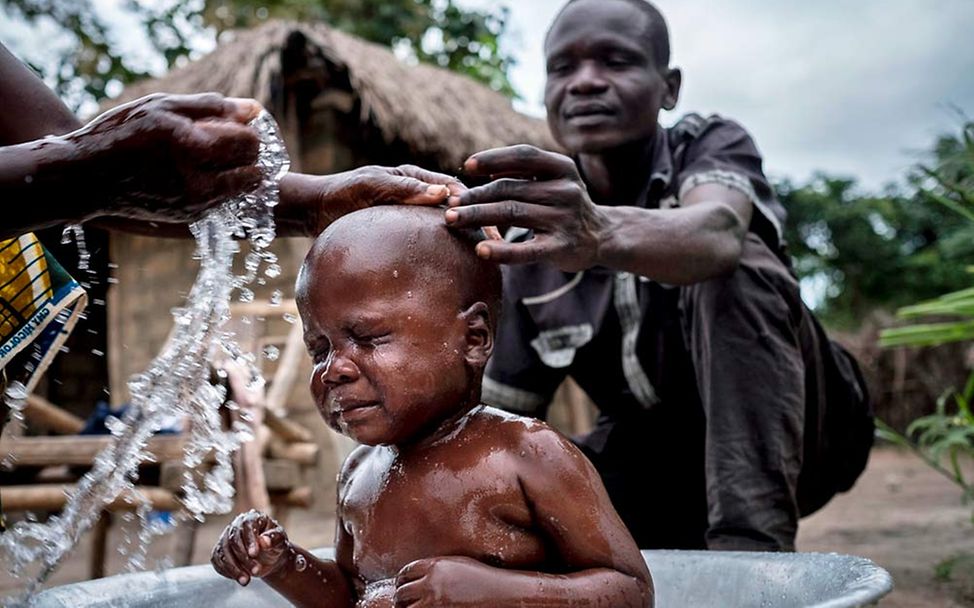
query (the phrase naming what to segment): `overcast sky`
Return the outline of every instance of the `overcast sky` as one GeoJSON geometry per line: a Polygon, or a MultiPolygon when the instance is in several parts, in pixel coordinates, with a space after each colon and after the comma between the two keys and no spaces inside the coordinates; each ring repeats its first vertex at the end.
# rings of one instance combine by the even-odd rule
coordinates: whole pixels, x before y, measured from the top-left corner
{"type": "MultiPolygon", "coordinates": [[[[957,129],[959,122],[954,105],[974,118],[974,0],[657,0],[657,5],[670,22],[673,63],[684,70],[684,87],[678,108],[663,122],[671,122],[684,112],[718,113],[739,120],[751,131],[766,159],[766,170],[773,175],[804,179],[817,170],[858,176],[871,189],[900,177],[940,133],[957,129]]],[[[542,95],[543,82],[542,39],[547,27],[562,4],[562,0],[521,0],[511,3],[511,34],[506,44],[520,61],[513,74],[514,83],[525,99],[522,109],[543,116],[542,95]]],[[[484,0],[459,0],[466,6],[490,6],[498,3],[484,0]]]]}
{"type": "MultiPolygon", "coordinates": [[[[685,71],[682,98],[675,112],[662,118],[669,123],[684,112],[719,113],[740,121],[751,131],[766,159],[766,170],[772,175],[803,180],[817,170],[859,177],[867,188],[875,189],[901,177],[940,133],[957,129],[959,122],[954,106],[974,118],[974,0],[657,0],[670,24],[674,63],[685,71]]],[[[509,6],[512,12],[505,48],[518,59],[511,78],[524,99],[518,106],[524,111],[541,116],[543,79],[542,36],[564,0],[457,0],[465,6],[509,6]]],[[[27,32],[0,13],[0,39],[15,50],[38,44],[53,53],[58,43],[48,32],[27,32]]],[[[96,7],[119,25],[120,41],[130,53],[146,48],[136,22],[127,23],[118,7],[123,0],[93,0],[96,7]]]]}

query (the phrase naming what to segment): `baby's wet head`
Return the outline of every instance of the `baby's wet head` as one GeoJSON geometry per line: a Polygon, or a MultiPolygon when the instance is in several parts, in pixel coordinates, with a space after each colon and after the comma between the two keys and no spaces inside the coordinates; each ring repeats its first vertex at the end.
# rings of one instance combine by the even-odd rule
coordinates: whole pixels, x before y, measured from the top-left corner
{"type": "Polygon", "coordinates": [[[403,206],[377,206],[355,212],[339,219],[318,236],[305,259],[298,277],[297,292],[299,307],[317,285],[327,292],[329,279],[333,279],[339,265],[343,274],[353,274],[366,285],[362,298],[369,298],[369,287],[375,290],[400,289],[405,297],[427,297],[438,301],[437,295],[451,295],[457,311],[465,310],[477,302],[485,302],[490,312],[491,327],[496,327],[501,297],[501,278],[498,266],[477,256],[474,247],[484,237],[480,231],[461,231],[449,229],[443,220],[443,210],[438,208],[403,206]]]}

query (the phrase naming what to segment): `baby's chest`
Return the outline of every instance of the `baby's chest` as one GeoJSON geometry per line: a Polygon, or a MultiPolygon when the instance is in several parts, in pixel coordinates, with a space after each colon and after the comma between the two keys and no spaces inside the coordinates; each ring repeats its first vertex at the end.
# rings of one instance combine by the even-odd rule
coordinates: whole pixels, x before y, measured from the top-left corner
{"type": "Polygon", "coordinates": [[[524,565],[535,560],[544,548],[534,531],[530,512],[516,479],[510,480],[441,469],[416,475],[387,478],[378,483],[374,477],[352,480],[344,493],[341,506],[344,525],[353,542],[353,558],[360,575],[367,580],[378,580],[395,575],[401,567],[414,560],[445,555],[464,555],[500,566],[524,565]]]}

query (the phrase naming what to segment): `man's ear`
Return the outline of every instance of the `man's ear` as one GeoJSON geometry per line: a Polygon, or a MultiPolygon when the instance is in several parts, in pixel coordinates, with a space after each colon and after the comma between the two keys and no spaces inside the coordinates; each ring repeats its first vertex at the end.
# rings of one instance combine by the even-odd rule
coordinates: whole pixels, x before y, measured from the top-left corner
{"type": "Polygon", "coordinates": [[[460,314],[466,325],[464,357],[469,365],[476,369],[484,368],[493,350],[493,328],[488,306],[483,302],[477,302],[460,314]]]}
{"type": "Polygon", "coordinates": [[[682,71],[678,68],[668,69],[664,75],[667,90],[664,96],[662,106],[666,110],[672,110],[676,107],[679,97],[682,84],[682,71]]]}

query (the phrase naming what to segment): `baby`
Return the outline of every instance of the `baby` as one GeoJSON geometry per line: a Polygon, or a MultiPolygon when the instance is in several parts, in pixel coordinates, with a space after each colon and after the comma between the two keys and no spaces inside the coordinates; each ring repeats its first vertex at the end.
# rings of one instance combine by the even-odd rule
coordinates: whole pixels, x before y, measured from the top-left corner
{"type": "Polygon", "coordinates": [[[212,563],[219,573],[244,585],[258,576],[297,606],[386,607],[466,606],[473,607],[530,606],[652,607],[654,585],[639,550],[613,508],[596,471],[568,440],[542,423],[479,404],[483,370],[491,353],[500,302],[499,268],[475,256],[472,239],[446,229],[441,209],[382,206],[355,212],[333,223],[314,243],[299,273],[296,290],[306,344],[314,362],[310,389],[323,418],[333,428],[363,444],[348,457],[339,476],[336,560],[321,560],[290,542],[282,528],[268,516],[253,511],[239,516],[224,531],[213,552],[212,563]]]}

